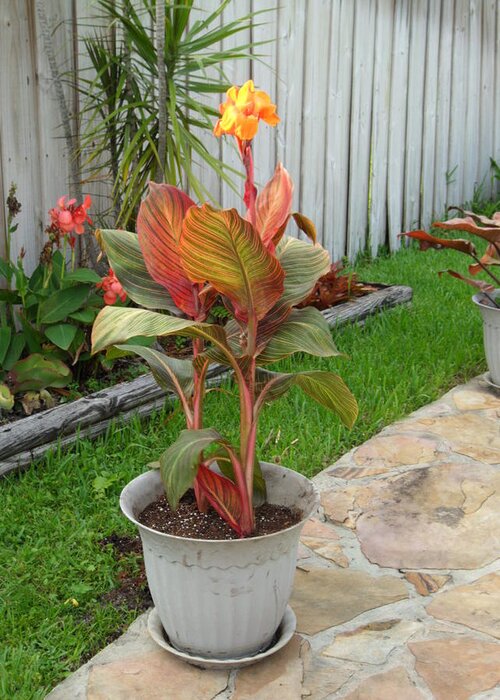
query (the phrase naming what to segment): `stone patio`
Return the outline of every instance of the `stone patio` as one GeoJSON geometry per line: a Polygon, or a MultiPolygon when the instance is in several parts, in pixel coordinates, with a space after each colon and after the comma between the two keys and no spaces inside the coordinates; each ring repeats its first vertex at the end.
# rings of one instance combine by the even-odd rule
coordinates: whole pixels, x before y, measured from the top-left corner
{"type": "Polygon", "coordinates": [[[497,558],[500,550],[500,397],[480,378],[449,392],[443,398],[391,426],[319,474],[315,480],[321,492],[322,511],[304,528],[291,604],[298,618],[297,632],[288,645],[269,660],[236,672],[204,671],[185,664],[158,648],[148,636],[144,614],[120,637],[47,695],[49,700],[302,700],[336,700],[467,700],[500,699],[500,569],[497,558]]]}

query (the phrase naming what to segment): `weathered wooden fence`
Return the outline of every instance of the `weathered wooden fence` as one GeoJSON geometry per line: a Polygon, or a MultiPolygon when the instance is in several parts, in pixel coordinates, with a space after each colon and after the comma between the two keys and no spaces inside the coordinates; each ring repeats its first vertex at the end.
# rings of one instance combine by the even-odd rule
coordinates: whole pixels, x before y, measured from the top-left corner
{"type": "MultiPolygon", "coordinates": [[[[277,160],[283,161],[295,180],[296,206],[316,222],[323,243],[336,259],[345,254],[353,256],[367,245],[374,253],[381,244],[398,247],[397,233],[419,225],[426,226],[450,204],[464,203],[481,184],[485,195],[493,193],[488,164],[491,156],[500,162],[500,5],[498,0],[283,0],[252,33],[254,41],[277,39],[258,51],[266,54],[266,63],[242,61],[232,67],[230,79],[241,83],[249,77],[274,97],[283,122],[274,130],[263,126],[255,143],[258,180],[269,177],[277,160]]],[[[14,252],[24,245],[28,267],[35,265],[42,243],[47,210],[60,194],[71,191],[67,150],[34,0],[0,0],[0,197],[4,203],[10,182],[15,180],[23,207],[14,252]]],[[[84,60],[77,37],[80,31],[90,31],[84,18],[93,12],[92,0],[45,0],[55,51],[61,69],[68,72],[84,60]]],[[[206,173],[206,181],[215,198],[225,206],[240,206],[236,194],[206,173]]],[[[275,5],[267,0],[235,0],[226,11],[226,18],[275,5]]],[[[212,141],[210,148],[228,160],[236,158],[227,144],[212,141]]],[[[78,109],[78,96],[65,85],[67,101],[74,114],[78,109]]],[[[217,6],[217,0],[198,0],[198,6],[206,10],[217,6]]],[[[5,213],[2,208],[0,248],[5,245],[5,213]]]]}

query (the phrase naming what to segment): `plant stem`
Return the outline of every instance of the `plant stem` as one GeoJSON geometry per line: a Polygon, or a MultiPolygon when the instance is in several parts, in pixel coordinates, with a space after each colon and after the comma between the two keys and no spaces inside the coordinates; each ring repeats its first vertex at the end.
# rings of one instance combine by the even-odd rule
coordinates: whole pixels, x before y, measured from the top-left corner
{"type": "Polygon", "coordinates": [[[500,280],[489,270],[487,266],[482,263],[481,261],[475,254],[471,253],[471,256],[482,269],[495,283],[499,288],[500,286],[500,280]]]}
{"type": "Polygon", "coordinates": [[[257,194],[257,190],[254,183],[254,166],[251,141],[250,142],[244,141],[242,142],[238,140],[238,145],[246,173],[245,187],[243,200],[247,208],[248,216],[249,220],[254,227],[256,223],[256,216],[255,205],[257,194]]]}

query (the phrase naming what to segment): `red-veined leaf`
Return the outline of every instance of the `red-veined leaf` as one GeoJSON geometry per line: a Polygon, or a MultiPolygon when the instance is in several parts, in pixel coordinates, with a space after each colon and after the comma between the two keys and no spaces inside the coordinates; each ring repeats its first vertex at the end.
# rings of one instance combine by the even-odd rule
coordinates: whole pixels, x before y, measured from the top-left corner
{"type": "Polygon", "coordinates": [[[198,313],[197,287],[187,277],[180,262],[179,245],[183,221],[187,212],[196,205],[183,191],[171,185],[150,183],[150,192],[140,206],[137,222],[139,242],[147,269],[152,278],[167,289],[176,305],[185,313],[193,319],[198,313]]]}
{"type": "Polygon", "coordinates": [[[330,256],[328,252],[318,244],[314,245],[291,237],[288,237],[281,241],[276,250],[276,255],[285,272],[284,291],[280,301],[292,307],[305,299],[314,288],[318,279],[329,272],[331,264],[330,256]]]}
{"type": "Polygon", "coordinates": [[[413,231],[400,234],[398,236],[405,236],[414,239],[418,241],[420,249],[425,251],[429,248],[441,249],[444,248],[454,249],[461,252],[471,255],[476,255],[476,248],[472,242],[462,239],[446,239],[438,238],[422,230],[413,231]]]}
{"type": "Polygon", "coordinates": [[[256,200],[256,228],[265,246],[268,247],[273,240],[278,231],[287,223],[290,216],[293,196],[293,183],[288,173],[281,163],[279,162],[272,177],[259,194],[256,200]]]}
{"type": "Polygon", "coordinates": [[[223,351],[227,346],[226,336],[223,327],[215,324],[201,323],[186,319],[179,318],[143,309],[127,308],[108,306],[99,312],[92,329],[92,350],[93,354],[110,346],[124,343],[130,339],[139,336],[153,337],[175,335],[202,338],[211,342],[223,351]]]}
{"type": "Polygon", "coordinates": [[[469,285],[486,293],[493,291],[496,288],[490,283],[486,282],[482,280],[476,280],[465,277],[459,273],[449,269],[447,270],[443,270],[438,272],[439,276],[442,276],[444,274],[448,274],[457,279],[461,280],[469,285]]]}
{"type": "Polygon", "coordinates": [[[180,245],[182,264],[189,278],[194,282],[208,282],[221,294],[229,298],[234,307],[235,316],[241,321],[245,322],[253,315],[260,320],[280,297],[283,291],[284,272],[276,257],[267,250],[259,236],[251,224],[240,216],[235,209],[218,211],[207,204],[199,208],[191,208],[185,217],[180,245]]]}
{"type": "Polygon", "coordinates": [[[309,239],[315,244],[317,240],[317,235],[316,228],[312,220],[298,212],[291,214],[300,230],[304,232],[309,239]]]}
{"type": "Polygon", "coordinates": [[[470,274],[475,275],[484,270],[482,266],[491,266],[500,265],[500,257],[494,245],[489,243],[484,254],[480,260],[481,265],[477,263],[469,265],[468,269],[470,274]]]}
{"type": "Polygon", "coordinates": [[[242,513],[242,504],[239,492],[235,484],[227,478],[215,472],[203,465],[200,465],[197,475],[197,485],[200,489],[210,504],[223,520],[242,537],[243,533],[242,529],[239,523],[242,513]]]}
{"type": "Polygon", "coordinates": [[[275,362],[296,352],[304,352],[315,356],[326,357],[341,355],[334,344],[329,326],[322,314],[316,309],[312,307],[307,307],[303,309],[293,309],[288,317],[275,332],[257,357],[257,361],[259,365],[275,362]]]}
{"type": "Polygon", "coordinates": [[[297,386],[319,404],[338,415],[344,424],[349,428],[353,426],[358,414],[358,406],[355,398],[341,377],[335,373],[323,371],[316,371],[300,372],[293,374],[286,374],[257,370],[257,389],[260,393],[259,402],[261,409],[263,404],[279,399],[292,386],[297,386]]]}
{"type": "Polygon", "coordinates": [[[486,240],[491,243],[495,242],[500,243],[500,224],[492,227],[484,226],[480,226],[475,223],[472,217],[465,217],[464,219],[456,218],[443,222],[440,221],[432,223],[434,227],[451,231],[458,230],[467,232],[478,236],[486,240]]]}
{"type": "Polygon", "coordinates": [[[114,346],[121,350],[137,354],[147,362],[158,384],[164,389],[177,392],[182,391],[185,396],[189,398],[193,392],[194,384],[194,380],[193,361],[186,359],[182,359],[170,357],[164,353],[148,347],[130,344],[130,345],[123,344],[114,346]]]}
{"type": "Polygon", "coordinates": [[[472,219],[474,222],[482,224],[486,226],[500,227],[500,210],[494,213],[491,218],[471,211],[465,210],[460,207],[455,206],[451,205],[453,206],[448,207],[448,211],[455,210],[459,211],[465,219],[467,217],[472,219]]]}

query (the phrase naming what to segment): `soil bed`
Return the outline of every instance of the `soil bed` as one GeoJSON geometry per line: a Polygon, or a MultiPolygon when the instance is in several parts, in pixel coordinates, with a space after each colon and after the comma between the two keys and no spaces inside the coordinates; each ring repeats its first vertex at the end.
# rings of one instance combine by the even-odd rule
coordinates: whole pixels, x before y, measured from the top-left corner
{"type": "MultiPolygon", "coordinates": [[[[165,497],[162,496],[145,508],[138,516],[139,522],[157,531],[168,534],[183,537],[208,540],[229,540],[238,539],[237,533],[211,508],[205,513],[201,513],[197,507],[194,493],[191,489],[182,498],[176,511],[171,509],[165,497]]],[[[299,522],[302,516],[299,510],[278,505],[265,503],[255,509],[255,531],[251,537],[256,537],[280,531],[290,527],[299,522]]]]}

